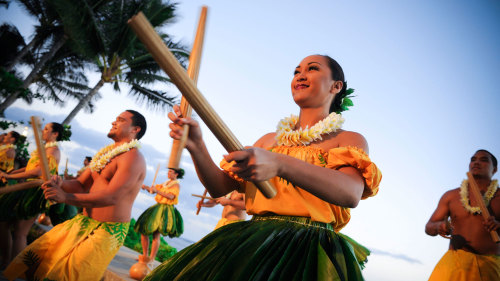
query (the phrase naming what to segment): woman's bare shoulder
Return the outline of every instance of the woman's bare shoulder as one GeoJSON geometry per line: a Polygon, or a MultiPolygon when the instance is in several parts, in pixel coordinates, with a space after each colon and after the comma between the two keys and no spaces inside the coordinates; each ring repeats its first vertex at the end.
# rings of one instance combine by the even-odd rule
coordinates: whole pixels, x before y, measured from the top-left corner
{"type": "Polygon", "coordinates": [[[330,138],[326,139],[324,144],[322,145],[324,149],[328,150],[329,149],[337,147],[345,147],[350,146],[359,148],[363,150],[367,153],[369,153],[368,148],[368,144],[364,136],[359,133],[352,131],[348,131],[342,130],[335,135],[330,138]]]}
{"type": "Polygon", "coordinates": [[[254,146],[256,147],[265,148],[269,148],[275,146],[276,142],[275,135],[276,137],[276,133],[274,131],[263,136],[258,140],[255,142],[254,146]]]}

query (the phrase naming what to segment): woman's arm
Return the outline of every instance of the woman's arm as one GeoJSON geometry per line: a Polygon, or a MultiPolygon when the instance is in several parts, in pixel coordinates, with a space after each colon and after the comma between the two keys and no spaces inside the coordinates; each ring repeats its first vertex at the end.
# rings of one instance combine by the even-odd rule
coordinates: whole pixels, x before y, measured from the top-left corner
{"type": "MultiPolygon", "coordinates": [[[[258,147],[254,147],[240,151],[229,153],[225,158],[227,162],[234,161],[238,162],[233,166],[231,171],[247,181],[264,181],[276,176],[280,177],[305,190],[325,201],[340,206],[352,208],[356,207],[360,200],[364,189],[364,180],[358,170],[352,167],[344,167],[338,170],[334,170],[314,165],[289,156],[271,152],[258,147]]],[[[349,137],[344,139],[340,146],[354,146],[367,151],[367,145],[365,139],[359,134],[353,133],[349,137]]],[[[259,140],[255,145],[259,145],[263,141],[259,140]]]]}
{"type": "Polygon", "coordinates": [[[174,113],[170,112],[168,115],[172,122],[170,126],[171,131],[170,136],[175,139],[181,139],[183,132],[182,126],[186,124],[190,126],[188,138],[186,143],[186,147],[190,153],[199,179],[208,191],[212,197],[220,197],[239,187],[239,185],[237,181],[231,178],[225,173],[215,164],[210,155],[203,140],[199,124],[191,118],[179,118],[181,113],[178,105],[174,106],[174,113]]]}
{"type": "Polygon", "coordinates": [[[28,171],[25,171],[25,168],[14,171],[12,173],[8,174],[4,174],[3,177],[7,179],[18,179],[33,178],[37,178],[41,177],[41,169],[42,168],[38,167],[28,171]]]}

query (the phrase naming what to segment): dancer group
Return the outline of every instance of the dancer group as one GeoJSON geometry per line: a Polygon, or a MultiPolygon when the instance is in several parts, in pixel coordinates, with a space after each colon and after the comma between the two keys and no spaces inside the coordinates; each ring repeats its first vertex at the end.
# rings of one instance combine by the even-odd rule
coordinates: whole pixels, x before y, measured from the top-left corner
{"type": "MultiPolygon", "coordinates": [[[[168,115],[170,121],[170,136],[174,139],[182,139],[185,125],[189,126],[186,144],[200,181],[214,200],[207,202],[199,202],[199,206],[208,206],[218,203],[232,207],[224,213],[232,223],[222,222],[220,226],[199,241],[181,251],[152,271],[144,280],[364,280],[361,272],[370,251],[340,231],[351,221],[350,209],[357,207],[361,200],[377,195],[383,174],[368,156],[369,146],[362,134],[342,129],[344,120],[341,114],[350,104],[349,95],[352,91],[348,88],[342,67],[331,57],[324,55],[311,55],[302,59],[294,70],[291,82],[292,98],[299,108],[299,115],[287,117],[279,122],[276,131],[264,135],[251,147],[229,153],[214,161],[209,154],[197,121],[183,115],[177,105],[168,115]],[[266,198],[252,182],[270,181],[277,191],[273,198],[266,198]],[[247,221],[242,213],[243,208],[252,218],[247,221]],[[231,204],[223,199],[234,200],[231,204]]],[[[40,207],[51,205],[46,200],[82,207],[83,213],[57,225],[18,254],[2,273],[10,280],[20,277],[37,280],[99,280],[124,240],[128,230],[132,205],[144,181],[146,164],[136,141],[146,133],[146,121],[140,113],[127,109],[116,118],[108,135],[115,142],[96,153],[87,169],[76,179],[64,180],[55,175],[32,193],[44,195],[40,207]]],[[[497,192],[498,184],[492,177],[497,170],[497,159],[488,151],[478,150],[471,159],[469,170],[480,188],[492,216],[485,222],[477,215],[476,202],[468,197],[469,182],[462,183],[462,188],[450,191],[444,195],[426,227],[428,235],[452,235],[450,248],[432,274],[431,280],[500,280],[500,245],[491,241],[490,232],[500,230],[500,197],[497,192]]],[[[164,184],[145,188],[156,193],[156,204],[143,213],[135,228],[143,235],[143,260],[149,261],[155,257],[159,235],[179,236],[183,231],[182,219],[175,206],[179,196],[178,178],[183,176],[179,169],[169,169],[169,181],[164,184]],[[147,237],[152,234],[155,241],[150,252],[147,237]]],[[[21,172],[1,173],[4,179],[38,177],[39,173],[27,168],[21,172]]],[[[46,147],[52,167],[56,169],[59,158],[58,148],[46,147]]],[[[59,136],[49,124],[43,139],[49,144],[59,136]]],[[[11,194],[8,200],[0,196],[0,203],[23,201],[25,196],[11,194]]],[[[9,215],[25,212],[15,204],[9,215]]],[[[1,217],[3,226],[12,221],[11,217],[1,217]]]]}

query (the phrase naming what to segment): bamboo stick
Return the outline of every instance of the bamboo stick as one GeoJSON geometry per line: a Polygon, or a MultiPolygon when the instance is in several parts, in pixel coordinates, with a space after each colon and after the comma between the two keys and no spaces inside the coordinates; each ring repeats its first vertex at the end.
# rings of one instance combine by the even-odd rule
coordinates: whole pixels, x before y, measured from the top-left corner
{"type": "MultiPolygon", "coordinates": [[[[198,79],[201,61],[202,50],[204,39],[207,14],[207,7],[203,5],[201,12],[197,30],[194,41],[192,50],[189,59],[189,64],[187,72],[190,79],[192,79],[194,84],[196,85],[198,79]]],[[[183,150],[185,146],[189,132],[189,126],[184,124],[183,129],[184,131],[181,140],[173,140],[171,152],[168,167],[178,169],[183,150]]],[[[191,117],[192,113],[192,108],[183,95],[181,99],[180,109],[183,117],[191,117]]]]}
{"type": "Polygon", "coordinates": [[[204,199],[212,200],[216,200],[215,199],[209,196],[193,194],[191,194],[192,196],[204,199]]]}
{"type": "MultiPolygon", "coordinates": [[[[202,206],[200,205],[204,203],[204,199],[206,198],[202,198],[201,201],[201,203],[197,209],[196,214],[197,215],[199,215],[200,211],[202,207],[202,206]]],[[[203,197],[205,197],[207,193],[207,189],[206,188],[203,194],[203,197]]]]}
{"type": "Polygon", "coordinates": [[[44,180],[40,180],[42,179],[38,180],[34,180],[17,184],[11,185],[1,188],[0,189],[0,195],[17,191],[36,187],[41,186],[44,182],[44,180]]]}
{"type": "MultiPolygon", "coordinates": [[[[244,148],[196,87],[185,71],[155,31],[142,12],[139,13],[128,21],[129,26],[133,29],[137,36],[143,43],[156,61],[167,74],[194,109],[223,146],[229,152],[243,150],[244,148]]],[[[269,181],[254,183],[266,198],[273,198],[276,194],[276,189],[271,185],[269,181]]]]}
{"type": "MultiPolygon", "coordinates": [[[[486,221],[490,216],[489,212],[484,202],[483,197],[480,193],[479,188],[475,180],[470,172],[467,172],[468,181],[470,190],[470,194],[474,197],[476,202],[478,202],[479,207],[484,220],[486,221]]],[[[491,230],[490,233],[492,239],[495,243],[499,243],[500,242],[500,238],[498,234],[495,230],[491,230]]]]}
{"type": "Polygon", "coordinates": [[[43,145],[42,138],[40,131],[41,124],[39,118],[35,116],[31,116],[31,120],[36,144],[39,158],[40,162],[40,166],[42,171],[42,178],[45,182],[46,181],[50,180],[50,175],[48,161],[45,149],[45,146],[43,145]]]}
{"type": "Polygon", "coordinates": [[[157,167],[153,180],[151,186],[149,190],[150,195],[151,194],[153,193],[152,189],[154,186],[160,167],[160,164],[158,164],[157,167]]]}

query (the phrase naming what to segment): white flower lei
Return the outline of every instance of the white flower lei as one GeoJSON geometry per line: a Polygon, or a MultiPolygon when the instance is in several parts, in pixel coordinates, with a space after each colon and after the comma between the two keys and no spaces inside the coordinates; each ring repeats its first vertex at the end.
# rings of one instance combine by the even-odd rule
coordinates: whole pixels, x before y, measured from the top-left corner
{"type": "MultiPolygon", "coordinates": [[[[58,147],[59,143],[56,141],[51,141],[53,142],[49,142],[45,143],[44,147],[47,148],[54,147],[58,147]]],[[[38,151],[36,148],[35,151],[34,149],[30,155],[30,157],[37,157],[38,155],[38,151]]]]}
{"type": "Polygon", "coordinates": [[[0,145],[0,150],[4,150],[9,149],[11,148],[16,149],[16,146],[13,144],[6,144],[4,145],[0,145]]]}
{"type": "Polygon", "coordinates": [[[293,130],[298,122],[298,116],[292,115],[281,120],[278,124],[276,134],[276,140],[278,141],[278,145],[293,146],[307,145],[314,141],[322,139],[321,135],[335,132],[342,127],[344,120],[341,115],[333,112],[324,119],[318,122],[309,129],[308,126],[304,129],[293,130]]]}
{"type": "Polygon", "coordinates": [[[131,149],[140,147],[140,144],[136,138],[127,143],[115,147],[114,148],[115,144],[111,144],[103,148],[96,153],[90,162],[89,167],[92,172],[99,172],[110,162],[112,158],[131,149]]]}
{"type": "Polygon", "coordinates": [[[51,141],[53,142],[48,142],[45,144],[45,148],[56,147],[60,144],[56,141],[51,141]]]}
{"type": "MultiPolygon", "coordinates": [[[[478,207],[474,207],[470,206],[469,202],[468,187],[468,180],[463,180],[460,189],[461,202],[464,207],[469,213],[474,214],[480,214],[481,212],[480,208],[478,207]]],[[[488,206],[496,191],[498,186],[498,182],[495,178],[495,180],[492,180],[486,192],[483,197],[486,206],[488,206]]]]}

